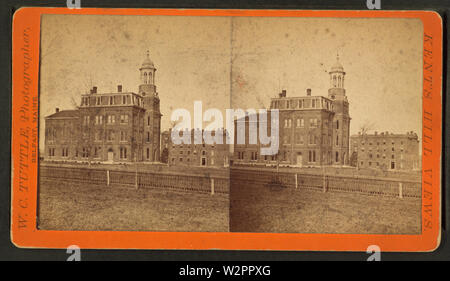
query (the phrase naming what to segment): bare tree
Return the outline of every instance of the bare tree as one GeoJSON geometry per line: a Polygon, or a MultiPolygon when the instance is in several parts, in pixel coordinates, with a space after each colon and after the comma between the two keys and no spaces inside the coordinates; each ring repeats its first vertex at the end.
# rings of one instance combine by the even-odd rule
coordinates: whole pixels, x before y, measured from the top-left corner
{"type": "Polygon", "coordinates": [[[86,93],[94,86],[93,77],[92,73],[87,73],[89,74],[85,74],[83,78],[83,87],[84,89],[88,89],[86,93]]]}
{"type": "Polygon", "coordinates": [[[361,124],[360,129],[360,131],[362,135],[366,135],[367,133],[375,128],[375,123],[368,120],[366,120],[361,124]]]}
{"type": "Polygon", "coordinates": [[[177,120],[175,121],[171,121],[170,124],[169,129],[173,129],[177,124],[181,122],[181,120],[177,120]]]}
{"type": "Polygon", "coordinates": [[[70,99],[70,100],[72,107],[76,109],[77,107],[78,109],[78,104],[74,97],[72,96],[70,99]]]}

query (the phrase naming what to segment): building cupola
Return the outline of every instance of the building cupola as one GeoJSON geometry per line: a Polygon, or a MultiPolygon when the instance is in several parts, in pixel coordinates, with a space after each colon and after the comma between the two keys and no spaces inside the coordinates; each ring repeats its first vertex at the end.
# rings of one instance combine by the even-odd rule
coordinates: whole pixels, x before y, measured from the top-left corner
{"type": "Polygon", "coordinates": [[[345,74],[344,69],[342,65],[339,60],[339,55],[337,55],[335,64],[332,66],[330,72],[329,70],[330,78],[330,88],[344,88],[344,80],[345,74]]]}
{"type": "Polygon", "coordinates": [[[149,51],[147,51],[147,55],[140,68],[139,67],[140,73],[140,79],[141,83],[139,86],[139,93],[144,96],[148,94],[156,95],[155,76],[156,69],[154,65],[154,64],[150,58],[149,51]]]}
{"type": "Polygon", "coordinates": [[[329,71],[330,79],[330,87],[328,91],[329,95],[329,98],[333,100],[337,99],[342,100],[346,100],[345,92],[344,83],[345,76],[346,74],[342,65],[339,60],[339,54],[337,54],[336,59],[336,61],[329,71]]]}

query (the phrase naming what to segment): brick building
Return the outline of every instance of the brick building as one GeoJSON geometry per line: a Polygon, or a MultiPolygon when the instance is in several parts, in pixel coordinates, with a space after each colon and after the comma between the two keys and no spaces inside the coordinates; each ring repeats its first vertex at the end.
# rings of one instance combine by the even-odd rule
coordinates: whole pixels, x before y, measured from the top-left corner
{"type": "Polygon", "coordinates": [[[161,151],[161,157],[160,159],[162,163],[168,163],[169,159],[169,145],[171,144],[170,135],[170,131],[168,130],[161,132],[161,143],[160,147],[161,151]]]}
{"type": "MultiPolygon", "coordinates": [[[[244,144],[234,144],[234,163],[272,164],[277,163],[296,166],[347,165],[349,165],[349,130],[350,126],[349,105],[345,92],[344,84],[345,72],[338,59],[329,72],[330,78],[330,86],[327,96],[313,95],[311,89],[307,89],[305,96],[288,97],[285,89],[275,98],[271,98],[270,109],[279,109],[279,154],[271,156],[260,156],[259,136],[257,144],[250,144],[248,139],[249,123],[254,122],[249,116],[245,117],[245,125],[246,139],[244,144]]],[[[270,121],[267,126],[270,136],[270,121]]],[[[262,122],[256,116],[256,123],[262,122]]],[[[237,126],[234,132],[238,132],[237,126]]],[[[271,116],[268,114],[268,121],[271,116]]]]}
{"type": "Polygon", "coordinates": [[[154,81],[156,69],[148,54],[140,69],[140,83],[138,93],[122,91],[122,85],[117,86],[117,92],[107,93],[97,93],[97,87],[93,87],[88,94],[82,95],[80,106],[75,110],[59,111],[45,118],[45,159],[56,160],[102,161],[115,162],[146,161],[159,161],[160,155],[160,125],[161,119],[160,102],[154,81]]]}
{"type": "Polygon", "coordinates": [[[388,170],[419,170],[421,166],[421,159],[419,153],[419,142],[417,134],[413,132],[408,132],[405,134],[395,134],[387,132],[375,133],[373,134],[359,134],[351,136],[351,141],[352,165],[361,168],[370,168],[388,170]]]}
{"type": "Polygon", "coordinates": [[[61,111],[56,107],[56,112],[53,114],[45,118],[45,159],[75,159],[75,152],[78,148],[78,141],[80,134],[80,115],[78,110],[69,110],[61,111]]]}
{"type": "MultiPolygon", "coordinates": [[[[204,131],[200,132],[199,130],[184,131],[183,134],[189,134],[191,140],[191,144],[183,144],[185,143],[177,144],[173,143],[171,137],[172,129],[167,133],[168,161],[169,165],[180,165],[206,167],[229,167],[230,150],[226,140],[227,136],[226,131],[222,131],[222,135],[223,139],[222,144],[206,144],[201,137],[204,131]],[[196,132],[202,140],[199,144],[195,144],[196,132]]],[[[211,136],[215,135],[216,131],[212,131],[211,136]]]]}

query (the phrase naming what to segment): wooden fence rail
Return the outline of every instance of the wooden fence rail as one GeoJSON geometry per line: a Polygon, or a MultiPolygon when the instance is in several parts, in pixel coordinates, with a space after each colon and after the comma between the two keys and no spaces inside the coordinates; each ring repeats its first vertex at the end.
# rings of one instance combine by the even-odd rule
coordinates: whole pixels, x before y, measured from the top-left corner
{"type": "Polygon", "coordinates": [[[217,194],[229,194],[230,184],[231,179],[232,188],[243,188],[247,185],[254,184],[264,186],[272,182],[278,182],[282,186],[288,188],[317,190],[325,192],[329,191],[350,192],[384,196],[398,197],[402,198],[406,197],[420,198],[422,190],[420,181],[400,179],[393,179],[362,177],[310,174],[267,171],[248,170],[231,168],[230,178],[218,176],[196,175],[183,175],[152,172],[139,172],[77,167],[61,167],[41,165],[39,171],[41,177],[56,180],[110,186],[118,186],[134,188],[161,189],[217,194]]]}
{"type": "Polygon", "coordinates": [[[158,173],[146,172],[139,171],[139,172],[110,170],[104,169],[84,168],[45,166],[41,166],[39,170],[40,177],[47,179],[51,179],[63,181],[71,181],[79,183],[135,188],[160,189],[186,191],[216,194],[214,193],[225,194],[229,194],[229,179],[220,177],[212,177],[201,175],[178,175],[158,173]]]}
{"type": "Polygon", "coordinates": [[[294,173],[267,171],[263,171],[239,169],[232,169],[230,176],[232,184],[230,188],[246,188],[244,183],[249,184],[266,185],[269,183],[279,182],[280,186],[288,188],[305,189],[328,191],[350,192],[384,196],[398,197],[402,198],[407,197],[421,198],[421,194],[422,190],[420,181],[401,179],[389,179],[365,177],[340,176],[334,175],[317,175],[298,173],[294,173]]]}

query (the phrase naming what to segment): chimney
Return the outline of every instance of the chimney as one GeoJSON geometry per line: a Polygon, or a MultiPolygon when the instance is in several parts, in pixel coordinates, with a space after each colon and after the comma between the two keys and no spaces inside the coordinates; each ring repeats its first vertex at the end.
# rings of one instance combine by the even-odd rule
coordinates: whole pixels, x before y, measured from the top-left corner
{"type": "Polygon", "coordinates": [[[59,108],[56,108],[55,111],[57,114],[59,112],[59,108]]]}
{"type": "Polygon", "coordinates": [[[307,96],[311,96],[311,89],[309,88],[305,90],[307,91],[306,92],[307,96]]]}
{"type": "Polygon", "coordinates": [[[95,93],[93,94],[97,93],[97,86],[93,86],[92,91],[92,93],[95,93]]]}
{"type": "Polygon", "coordinates": [[[118,92],[122,92],[122,85],[118,85],[117,88],[118,92]]]}

